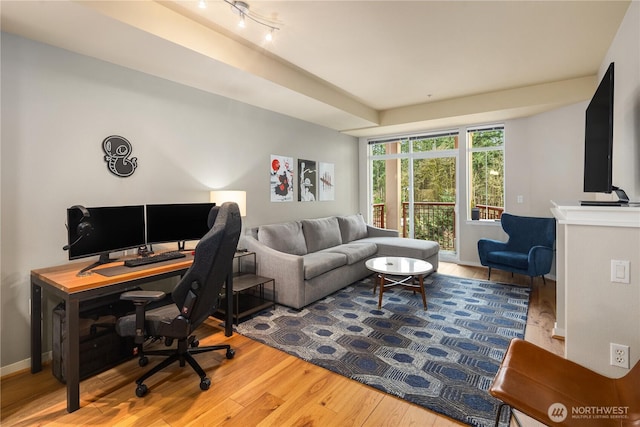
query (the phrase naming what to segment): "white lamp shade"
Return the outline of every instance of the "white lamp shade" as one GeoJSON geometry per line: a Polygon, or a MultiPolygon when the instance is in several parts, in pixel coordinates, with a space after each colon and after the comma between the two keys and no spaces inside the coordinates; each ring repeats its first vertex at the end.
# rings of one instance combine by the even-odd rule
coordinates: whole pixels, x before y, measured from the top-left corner
{"type": "Polygon", "coordinates": [[[216,203],[217,207],[221,205],[225,202],[234,202],[238,204],[240,212],[242,217],[246,217],[246,191],[216,190],[210,191],[210,201],[216,203]]]}

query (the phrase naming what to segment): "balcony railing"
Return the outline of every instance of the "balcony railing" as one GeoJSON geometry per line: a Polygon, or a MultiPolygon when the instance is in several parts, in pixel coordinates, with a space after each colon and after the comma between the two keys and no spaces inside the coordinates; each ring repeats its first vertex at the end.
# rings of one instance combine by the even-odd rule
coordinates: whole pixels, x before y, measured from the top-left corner
{"type": "MultiPolygon", "coordinates": [[[[414,204],[414,238],[437,241],[440,245],[442,250],[455,250],[455,240],[456,236],[455,219],[455,203],[451,202],[418,202],[414,204]]],[[[483,219],[499,219],[504,211],[503,207],[483,205],[476,205],[480,210],[480,217],[483,219]]],[[[385,204],[373,204],[373,225],[381,228],[385,228],[385,204]]],[[[402,209],[402,231],[403,237],[408,237],[409,227],[408,214],[409,216],[409,203],[404,201],[402,209]]]]}
{"type": "Polygon", "coordinates": [[[485,205],[481,205],[479,204],[475,207],[479,208],[480,214],[480,219],[486,219],[491,220],[500,219],[502,214],[504,210],[504,207],[485,205]]]}
{"type": "Polygon", "coordinates": [[[385,210],[385,205],[383,204],[374,204],[373,207],[373,225],[376,227],[381,228],[385,228],[385,222],[386,217],[385,210]]]}
{"type": "MultiPolygon", "coordinates": [[[[442,250],[455,250],[455,203],[451,202],[417,202],[413,204],[414,206],[414,237],[418,239],[427,240],[433,240],[438,242],[442,250]]],[[[409,203],[403,202],[402,209],[403,237],[409,237],[409,203]]]]}

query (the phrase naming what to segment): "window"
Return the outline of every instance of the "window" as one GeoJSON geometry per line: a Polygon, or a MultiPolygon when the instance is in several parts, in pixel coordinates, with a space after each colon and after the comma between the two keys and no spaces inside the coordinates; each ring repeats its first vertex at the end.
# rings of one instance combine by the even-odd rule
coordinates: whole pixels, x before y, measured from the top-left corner
{"type": "Polygon", "coordinates": [[[469,200],[468,218],[473,219],[472,211],[476,208],[479,214],[479,219],[499,219],[504,211],[504,126],[496,126],[467,130],[467,143],[469,158],[468,184],[469,188],[468,194],[469,200]]]}
{"type": "Polygon", "coordinates": [[[441,133],[409,136],[390,139],[369,141],[370,146],[371,196],[374,226],[399,229],[402,236],[438,241],[442,250],[455,252],[455,224],[458,145],[458,131],[441,133]]]}

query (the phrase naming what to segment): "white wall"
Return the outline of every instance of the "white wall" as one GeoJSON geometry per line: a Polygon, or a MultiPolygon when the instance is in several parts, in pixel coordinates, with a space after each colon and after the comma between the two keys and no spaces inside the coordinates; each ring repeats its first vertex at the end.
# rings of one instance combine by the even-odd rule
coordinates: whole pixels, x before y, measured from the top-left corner
{"type": "Polygon", "coordinates": [[[614,103],[613,183],[626,191],[632,201],[640,201],[640,2],[632,1],[605,58],[600,67],[599,78],[603,76],[610,63],[615,61],[614,103]]]}
{"type": "MultiPolygon", "coordinates": [[[[247,190],[247,214],[244,227],[299,218],[353,213],[357,211],[358,187],[357,143],[355,139],[324,128],[59,49],[3,33],[1,41],[2,138],[1,145],[1,324],[1,367],[25,368],[29,354],[29,270],[65,263],[68,257],[61,247],[66,243],[65,208],[75,204],[89,206],[208,201],[208,190],[218,188],[247,190]],[[271,203],[269,196],[269,170],[271,154],[335,163],[336,200],[332,202],[294,203],[271,203]],[[131,141],[139,167],[130,178],[119,178],[108,172],[101,146],[102,140],[112,134],[122,135],[131,141]]],[[[50,348],[50,310],[54,302],[50,301],[45,312],[46,348],[50,348]]]]}
{"type": "MultiPolygon", "coordinates": [[[[609,366],[609,343],[630,345],[630,357],[632,365],[640,360],[640,260],[640,231],[636,228],[571,226],[566,229],[566,281],[565,298],[567,338],[566,345],[567,357],[602,373],[613,376],[621,376],[628,371],[609,366]],[[612,259],[629,260],[631,280],[629,285],[612,284],[610,280],[610,263],[612,259]]],[[[632,201],[640,201],[640,2],[631,2],[623,21],[600,68],[599,78],[603,75],[610,62],[615,62],[614,125],[614,162],[613,177],[614,183],[625,190],[632,201]]]]}
{"type": "MultiPolygon", "coordinates": [[[[630,346],[630,367],[640,360],[640,277],[637,273],[640,263],[640,212],[637,208],[621,208],[597,209],[577,206],[579,218],[571,220],[572,212],[559,208],[559,230],[565,241],[558,253],[558,262],[564,261],[564,275],[559,277],[558,286],[564,290],[565,302],[564,306],[565,322],[565,354],[567,358],[602,374],[614,377],[620,377],[627,373],[627,369],[610,366],[610,344],[615,343],[630,346]],[[612,283],[610,272],[611,260],[626,260],[630,262],[630,284],[612,283]],[[626,222],[635,222],[636,226],[620,226],[624,219],[615,213],[631,216],[626,222]]],[[[559,308],[557,316],[562,316],[559,308]]]]}

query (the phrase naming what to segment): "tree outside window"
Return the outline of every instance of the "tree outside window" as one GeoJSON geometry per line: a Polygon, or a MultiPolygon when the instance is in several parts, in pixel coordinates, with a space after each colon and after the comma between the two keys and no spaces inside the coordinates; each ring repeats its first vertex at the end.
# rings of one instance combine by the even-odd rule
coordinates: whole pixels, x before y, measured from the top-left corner
{"type": "Polygon", "coordinates": [[[467,133],[467,138],[469,153],[469,206],[468,217],[472,218],[471,212],[473,208],[477,208],[479,212],[479,219],[499,219],[504,209],[504,128],[502,126],[480,129],[470,129],[467,133]]]}

